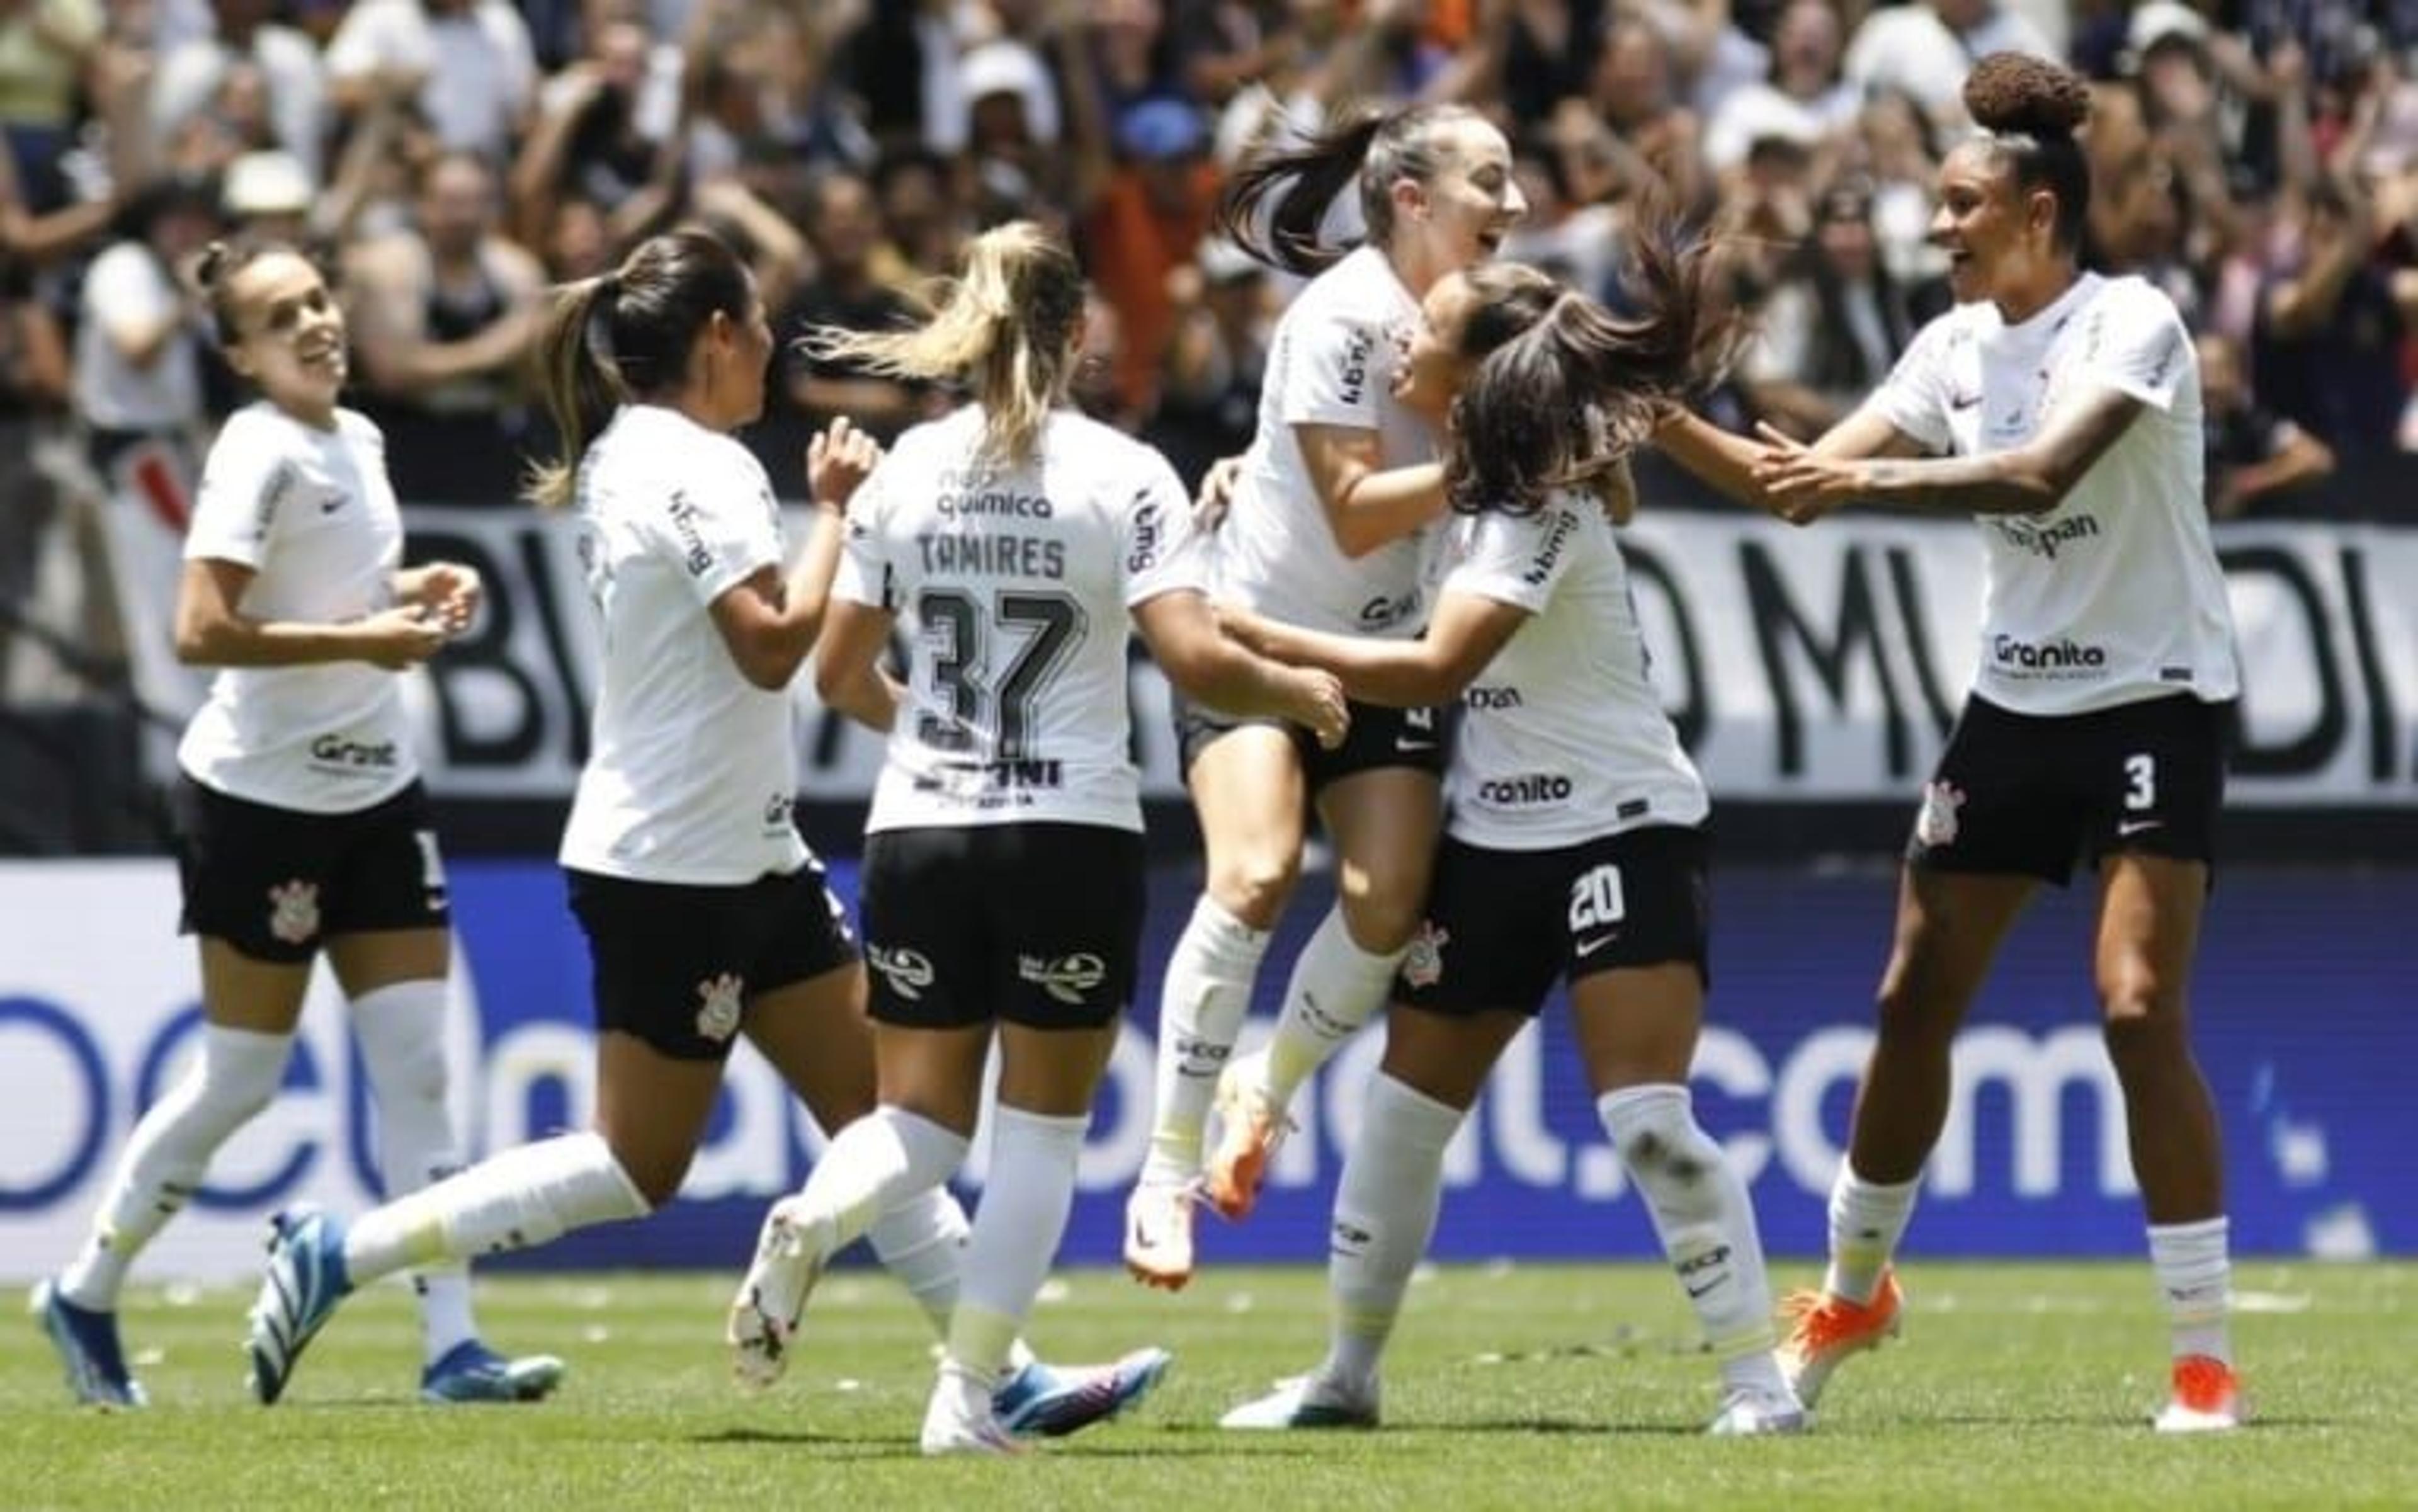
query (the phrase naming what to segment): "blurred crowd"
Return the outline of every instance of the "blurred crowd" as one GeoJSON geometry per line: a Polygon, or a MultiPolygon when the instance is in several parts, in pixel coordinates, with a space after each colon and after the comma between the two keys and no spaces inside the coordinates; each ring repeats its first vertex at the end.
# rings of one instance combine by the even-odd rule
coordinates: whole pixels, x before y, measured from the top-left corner
{"type": "MultiPolygon", "coordinates": [[[[2418,450],[2410,332],[2418,309],[2418,5],[2407,0],[0,0],[0,637],[37,596],[85,626],[52,626],[106,661],[105,512],[147,505],[172,516],[212,421],[242,398],[213,357],[188,268],[210,237],[258,227],[315,243],[340,271],[355,334],[356,403],[384,426],[399,494],[415,504],[505,505],[534,432],[528,358],[549,284],[602,271],[635,238],[677,221],[704,221],[745,250],[785,337],[810,322],[870,328],[895,320],[972,230],[1018,216],[1058,226],[1079,248],[1095,289],[1081,403],[1161,445],[1188,475],[1247,440],[1271,323],[1289,289],[1210,233],[1220,176],[1253,146],[1348,102],[1461,99],[1498,115],[1514,141],[1532,215],[1507,251],[1616,299],[1624,215],[1643,186],[1658,182],[1722,234],[1756,332],[1717,404],[1725,421],[1814,434],[1857,404],[1945,298],[1940,256],[1924,241],[1936,160],[1964,126],[1957,92],[1971,58],[2010,47],[2069,59],[2096,82],[2089,262],[2157,281],[2198,331],[2210,404],[2211,508],[2219,518],[2323,511],[2326,475],[2418,450]]],[[[948,397],[790,354],[754,442],[785,484],[814,425],[845,412],[886,437],[948,397]]]]}

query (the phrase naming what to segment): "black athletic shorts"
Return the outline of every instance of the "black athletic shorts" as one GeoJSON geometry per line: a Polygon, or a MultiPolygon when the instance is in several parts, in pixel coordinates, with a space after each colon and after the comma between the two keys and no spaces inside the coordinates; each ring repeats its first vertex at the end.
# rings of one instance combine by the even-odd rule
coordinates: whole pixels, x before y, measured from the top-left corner
{"type": "Polygon", "coordinates": [[[309,962],[329,938],[361,932],[446,927],[450,919],[446,881],[424,788],[417,782],[368,809],[340,814],[314,813],[258,803],[217,791],[181,775],[170,797],[183,898],[181,932],[223,939],[247,957],[292,965],[309,962]]]}
{"type": "Polygon", "coordinates": [[[1283,728],[1300,754],[1309,797],[1314,799],[1329,784],[1362,771],[1388,768],[1408,768],[1441,776],[1446,765],[1448,729],[1445,710],[1434,708],[1401,709],[1349,701],[1350,725],[1342,746],[1325,751],[1308,728],[1275,719],[1237,717],[1199,705],[1171,691],[1181,776],[1186,777],[1199,752],[1224,733],[1253,724],[1283,728]]]}
{"type": "Polygon", "coordinates": [[[862,873],[862,909],[873,1018],[885,1023],[920,1028],[957,1028],[1001,1020],[1041,1029],[1093,1029],[1112,1021],[1130,1001],[1135,989],[1145,904],[1144,839],[1139,832],[1089,824],[1038,822],[887,830],[867,835],[862,873]]]}
{"type": "Polygon", "coordinates": [[[1445,1015],[1511,1009],[1537,1014],[1558,978],[1573,981],[1602,970],[1685,962],[1708,982],[1708,836],[1699,828],[1657,825],[1615,834],[1572,847],[1533,852],[1481,848],[1447,836],[1440,844],[1424,920],[1398,971],[1396,1000],[1445,1015]]]}
{"type": "Polygon", "coordinates": [[[2016,713],[1975,696],[1968,699],[1924,795],[1906,850],[1909,863],[1946,872],[2028,875],[2064,886],[2077,858],[2094,864],[2105,854],[2126,850],[2212,864],[2215,826],[2223,793],[2229,705],[2177,694],[2077,715],[2042,716],[2016,713]]]}
{"type": "Polygon", "coordinates": [[[589,941],[598,1028],[626,1031],[674,1060],[714,1061],[727,1058],[746,1011],[759,996],[851,965],[859,956],[843,908],[830,891],[823,868],[812,859],[796,870],[729,886],[659,883],[566,869],[570,906],[589,941]]]}

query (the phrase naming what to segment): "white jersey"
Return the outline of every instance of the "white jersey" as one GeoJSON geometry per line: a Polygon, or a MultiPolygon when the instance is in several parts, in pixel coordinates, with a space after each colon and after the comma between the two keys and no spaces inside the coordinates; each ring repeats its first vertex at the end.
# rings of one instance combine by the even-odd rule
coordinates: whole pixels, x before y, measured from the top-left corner
{"type": "Polygon", "coordinates": [[[1867,405],[1898,430],[1934,451],[1981,456],[2024,446],[2060,408],[2109,389],[2140,400],[2142,411],[2055,510],[2041,515],[2002,514],[1979,519],[1988,553],[1982,637],[1975,694],[2023,714],[2054,715],[2086,712],[2185,690],[2209,702],[2235,697],[2239,687],[2229,605],[2203,506],[2202,401],[2194,344],[2171,301],[2143,280],[2085,274],[2058,300],[2021,325],[2009,328],[1989,301],[1962,306],[1928,324],[1867,405]]]}
{"type": "Polygon", "coordinates": [[[1446,775],[1447,832],[1477,848],[1511,850],[1554,849],[1644,826],[1701,824],[1710,810],[1706,791],[1651,685],[1648,656],[1620,549],[1599,501],[1590,495],[1563,491],[1530,517],[1490,512],[1455,518],[1447,528],[1440,592],[1478,597],[1524,610],[1530,616],[1464,694],[1462,721],[1446,775]]]}
{"type": "Polygon", "coordinates": [[[985,416],[972,405],[905,433],[851,502],[848,543],[834,595],[893,612],[909,650],[907,685],[869,812],[867,831],[1018,822],[1072,822],[1140,832],[1140,778],[1131,755],[1126,652],[1129,609],[1164,592],[1207,588],[1181,481],[1158,452],[1073,411],[1048,417],[1033,461],[1005,471],[977,462],[985,416]]]}
{"type": "Polygon", "coordinates": [[[800,867],[809,855],[790,818],[795,783],[788,694],[758,688],[743,677],[709,612],[715,600],[763,568],[783,565],[782,524],[768,477],[745,447],[665,406],[624,405],[589,449],[578,469],[576,493],[582,560],[602,624],[603,658],[591,753],[581,773],[559,858],[567,868],[639,880],[693,885],[735,885],[800,867]]]}
{"type": "MultiPolygon", "coordinates": [[[[360,619],[391,606],[403,540],[401,515],[386,471],[383,437],[370,420],[340,409],[333,429],[320,431],[261,401],[230,416],[208,454],[184,549],[185,559],[235,562],[255,573],[236,608],[250,619],[327,624],[360,619]]],[[[203,786],[248,802],[312,813],[356,813],[393,796],[419,777],[396,674],[362,661],[221,668],[178,746],[179,766],[203,786]]]]}
{"type": "Polygon", "coordinates": [[[1272,337],[1253,440],[1246,454],[1230,510],[1216,538],[1217,594],[1274,619],[1320,631],[1402,637],[1415,634],[1424,622],[1421,597],[1423,530],[1353,559],[1337,543],[1293,427],[1310,424],[1376,432],[1380,440],[1380,466],[1388,469],[1432,461],[1433,446],[1425,423],[1392,401],[1390,386],[1399,357],[1396,342],[1420,320],[1419,306],[1378,250],[1363,246],[1312,281],[1282,315],[1272,337]]]}

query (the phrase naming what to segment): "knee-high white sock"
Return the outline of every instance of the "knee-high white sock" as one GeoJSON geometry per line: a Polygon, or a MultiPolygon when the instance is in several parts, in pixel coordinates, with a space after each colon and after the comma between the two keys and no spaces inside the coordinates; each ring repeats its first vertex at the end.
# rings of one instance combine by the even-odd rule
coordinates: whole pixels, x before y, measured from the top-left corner
{"type": "Polygon", "coordinates": [[[2231,1301],[2227,1218],[2221,1216],[2185,1224],[2149,1226],[2148,1233],[2154,1272],[2169,1314],[2173,1354],[2177,1359],[2201,1354],[2231,1366],[2228,1316],[2231,1301]]]}
{"type": "Polygon", "coordinates": [[[792,1203],[792,1222],[814,1230],[823,1254],[833,1254],[870,1229],[877,1219],[947,1181],[963,1162],[970,1141],[931,1121],[894,1106],[884,1105],[845,1127],[834,1138],[792,1203]]]}
{"type": "Polygon", "coordinates": [[[1361,1128],[1345,1161],[1336,1198],[1330,1240],[1329,1283],[1332,1312],[1330,1352],[1324,1373],[1357,1389],[1372,1383],[1411,1277],[1431,1241],[1440,1209],[1443,1159],[1465,1113],[1429,1097],[1380,1071],[1372,1077],[1361,1128]]]}
{"type": "Polygon", "coordinates": [[[1829,1258],[1824,1284],[1826,1291],[1859,1305],[1870,1304],[1908,1225],[1920,1187],[1920,1177],[1895,1185],[1871,1183],[1858,1176],[1844,1157],[1829,1198],[1828,1213],[1829,1258]]]}
{"type": "Polygon", "coordinates": [[[1209,895],[1201,895],[1169,960],[1162,995],[1155,1078],[1155,1110],[1149,1152],[1141,1180],[1181,1184],[1200,1176],[1203,1126],[1218,1077],[1237,1038],[1270,938],[1269,932],[1249,928],[1209,895]]]}
{"type": "Polygon", "coordinates": [[[964,1211],[944,1184],[924,1188],[884,1212],[872,1224],[865,1236],[885,1269],[903,1285],[932,1323],[937,1336],[944,1338],[958,1296],[964,1250],[970,1229],[964,1211]]]}
{"type": "Polygon", "coordinates": [[[1278,1107],[1289,1105],[1295,1091],[1354,1032],[1369,1021],[1385,1000],[1403,950],[1373,954],[1360,948],[1350,937],[1339,905],[1331,909],[1297,958],[1287,987],[1280,1017],[1267,1049],[1268,1091],[1278,1107]]]}
{"type": "MultiPolygon", "coordinates": [[[[418,1190],[461,1168],[459,1139],[448,1102],[445,1049],[446,984],[441,978],[396,983],[354,999],[352,1016],[355,1035],[376,1098],[382,1174],[389,1198],[418,1190]]],[[[467,1269],[456,1264],[426,1269],[413,1276],[420,1302],[425,1361],[432,1364],[478,1334],[467,1269]]]]}
{"type": "Polygon", "coordinates": [[[276,1098],[290,1054],[291,1036],[206,1025],[201,1030],[199,1054],[176,1085],[141,1118],[111,1180],[84,1245],[62,1274],[59,1290],[75,1305],[95,1310],[114,1310],[130,1263],[202,1184],[210,1160],[225,1140],[276,1098]]]}
{"type": "Polygon", "coordinates": [[[1787,1389],[1773,1356],[1772,1300],[1755,1218],[1745,1187],[1721,1150],[1694,1120],[1689,1089],[1676,1084],[1650,1084],[1619,1089],[1598,1099],[1599,1116],[1648,1209],[1653,1226],[1729,1382],[1783,1394],[1787,1389]]]}
{"type": "Polygon", "coordinates": [[[945,1358],[987,1387],[998,1383],[1034,1300],[1055,1259],[1071,1207],[1087,1118],[1045,1116],[1002,1104],[994,1107],[988,1179],[967,1245],[960,1298],[949,1326],[945,1358]]]}
{"type": "Polygon", "coordinates": [[[345,1269],[356,1288],[407,1267],[421,1267],[543,1245],[563,1233],[600,1223],[644,1216],[650,1205],[600,1135],[586,1131],[512,1149],[356,1218],[345,1234],[345,1269]]]}

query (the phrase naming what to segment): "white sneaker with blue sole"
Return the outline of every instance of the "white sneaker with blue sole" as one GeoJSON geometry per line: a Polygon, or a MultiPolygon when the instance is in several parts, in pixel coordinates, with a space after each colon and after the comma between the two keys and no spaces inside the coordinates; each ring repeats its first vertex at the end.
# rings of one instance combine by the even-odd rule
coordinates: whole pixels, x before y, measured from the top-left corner
{"type": "Polygon", "coordinates": [[[1118,1416],[1143,1399],[1157,1386],[1172,1364],[1172,1355],[1163,1349],[1148,1348],[1131,1352],[1106,1366],[1055,1367],[1035,1360],[1006,1379],[993,1394],[993,1412],[1002,1428],[1016,1437],[1062,1437],[1118,1416]]]}

